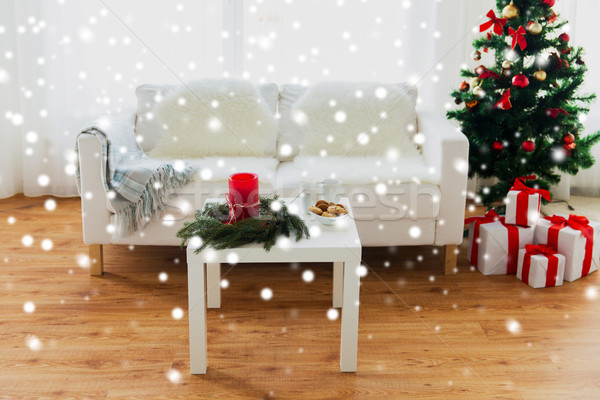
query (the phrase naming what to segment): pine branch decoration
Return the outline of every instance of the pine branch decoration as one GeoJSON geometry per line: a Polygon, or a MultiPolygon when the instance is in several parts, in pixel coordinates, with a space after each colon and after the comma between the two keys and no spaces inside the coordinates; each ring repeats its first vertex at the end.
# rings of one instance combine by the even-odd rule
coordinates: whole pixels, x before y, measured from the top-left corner
{"type": "Polygon", "coordinates": [[[182,240],[182,248],[188,240],[194,237],[199,237],[202,241],[202,245],[195,250],[196,254],[209,247],[218,250],[234,248],[253,243],[262,243],[265,251],[269,251],[276,243],[280,236],[293,237],[296,241],[310,237],[308,228],[300,217],[291,213],[284,202],[277,196],[272,197],[260,196],[259,217],[247,218],[231,224],[225,224],[229,213],[229,206],[225,203],[211,202],[206,204],[204,209],[196,211],[194,220],[186,223],[175,235],[182,240]],[[274,201],[280,202],[282,206],[275,211],[272,207],[274,201]]]}

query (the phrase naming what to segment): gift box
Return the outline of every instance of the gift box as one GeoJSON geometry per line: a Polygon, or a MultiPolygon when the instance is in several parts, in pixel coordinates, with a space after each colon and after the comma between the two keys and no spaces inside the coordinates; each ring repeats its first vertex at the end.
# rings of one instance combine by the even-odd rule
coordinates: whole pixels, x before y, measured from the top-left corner
{"type": "Polygon", "coordinates": [[[519,249],[533,243],[535,227],[527,227],[517,226],[505,223],[505,218],[499,216],[492,210],[483,217],[468,218],[465,222],[471,223],[469,231],[469,242],[468,257],[472,265],[485,275],[496,275],[515,274],[517,270],[519,249]]]}
{"type": "Polygon", "coordinates": [[[552,200],[550,194],[547,190],[531,188],[525,185],[524,180],[537,178],[533,175],[521,177],[516,179],[512,187],[507,194],[506,209],[506,223],[524,226],[535,226],[539,218],[540,207],[542,198],[548,201],[552,200]]]}
{"type": "Polygon", "coordinates": [[[567,219],[559,215],[555,215],[551,217],[546,217],[539,220],[535,230],[534,244],[546,243],[554,248],[566,257],[564,280],[569,281],[574,281],[597,270],[600,257],[600,223],[596,222],[591,222],[586,218],[581,216],[571,215],[567,219]]]}
{"type": "Polygon", "coordinates": [[[517,276],[517,278],[528,284],[533,288],[539,288],[561,286],[563,283],[566,259],[564,255],[558,253],[552,246],[543,245],[526,245],[524,249],[519,250],[517,276]]]}
{"type": "Polygon", "coordinates": [[[500,220],[500,216],[492,209],[487,212],[484,216],[478,216],[465,219],[464,224],[469,225],[468,244],[468,250],[467,257],[473,266],[478,267],[478,252],[480,240],[480,229],[481,225],[495,222],[500,220]]]}

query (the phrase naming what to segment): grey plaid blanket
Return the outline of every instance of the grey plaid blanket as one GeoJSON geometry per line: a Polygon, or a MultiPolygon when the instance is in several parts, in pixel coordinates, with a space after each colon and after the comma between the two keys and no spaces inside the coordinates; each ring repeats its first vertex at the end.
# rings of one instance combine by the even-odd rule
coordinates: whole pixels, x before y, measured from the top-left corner
{"type": "MultiPolygon", "coordinates": [[[[113,240],[117,240],[145,227],[149,223],[158,219],[165,208],[170,197],[177,189],[192,179],[194,169],[182,161],[168,161],[149,158],[140,147],[136,139],[132,119],[122,117],[105,117],[96,121],[89,127],[81,132],[78,136],[86,134],[96,136],[102,144],[102,176],[104,187],[111,206],[115,214],[114,226],[112,230],[113,240]]],[[[77,187],[81,196],[80,173],[78,164],[76,174],[77,187]]],[[[76,140],[75,153],[79,156],[76,140]]]]}

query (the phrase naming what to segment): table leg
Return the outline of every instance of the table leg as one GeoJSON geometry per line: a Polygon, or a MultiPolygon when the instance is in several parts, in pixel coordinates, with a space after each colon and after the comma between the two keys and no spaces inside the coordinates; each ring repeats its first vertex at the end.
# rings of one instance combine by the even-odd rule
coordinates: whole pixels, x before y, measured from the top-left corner
{"type": "Polygon", "coordinates": [[[207,270],[206,274],[207,278],[207,308],[221,308],[221,288],[220,284],[221,278],[221,272],[220,263],[207,263],[207,270]]]}
{"type": "Polygon", "coordinates": [[[344,264],[343,262],[334,262],[333,269],[333,307],[338,308],[342,308],[343,296],[344,264]]]}
{"type": "Polygon", "coordinates": [[[205,263],[199,263],[197,264],[188,264],[188,294],[189,310],[188,314],[189,320],[190,365],[190,374],[205,374],[207,367],[207,342],[205,289],[205,263]]]}
{"type": "Polygon", "coordinates": [[[357,366],[358,325],[359,307],[360,277],[358,273],[358,268],[360,264],[360,254],[359,256],[348,260],[344,262],[343,302],[341,328],[341,341],[340,362],[341,372],[356,372],[357,366]]]}

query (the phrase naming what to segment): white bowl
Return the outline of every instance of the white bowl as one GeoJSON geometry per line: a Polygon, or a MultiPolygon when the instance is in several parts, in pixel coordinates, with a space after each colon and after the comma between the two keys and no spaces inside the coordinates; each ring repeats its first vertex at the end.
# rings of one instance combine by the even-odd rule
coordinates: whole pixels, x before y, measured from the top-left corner
{"type": "Polygon", "coordinates": [[[313,214],[318,221],[323,225],[330,226],[334,226],[339,221],[340,221],[348,216],[348,214],[343,214],[336,217],[326,217],[320,216],[314,213],[310,213],[313,214]]]}

